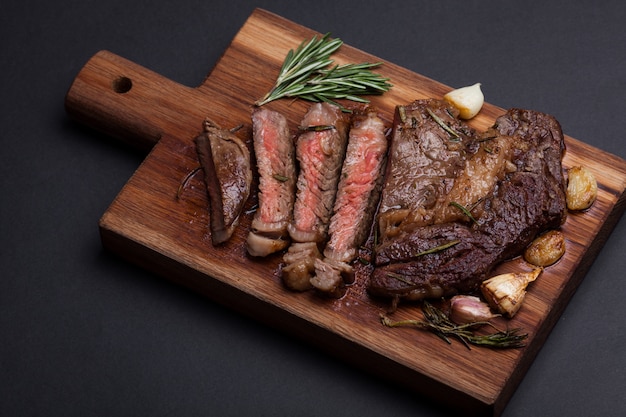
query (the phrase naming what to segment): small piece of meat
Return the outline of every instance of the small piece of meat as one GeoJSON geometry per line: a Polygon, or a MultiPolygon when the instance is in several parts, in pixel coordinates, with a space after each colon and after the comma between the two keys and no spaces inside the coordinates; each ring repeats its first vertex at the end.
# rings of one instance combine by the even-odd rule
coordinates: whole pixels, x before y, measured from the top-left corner
{"type": "Polygon", "coordinates": [[[351,265],[342,261],[337,261],[330,258],[323,259],[319,258],[314,260],[315,274],[310,280],[310,284],[318,290],[332,297],[340,297],[344,292],[343,283],[352,283],[354,280],[354,271],[351,265]]]}
{"type": "Polygon", "coordinates": [[[208,196],[211,237],[213,245],[217,245],[227,241],[232,235],[237,225],[245,203],[249,197],[252,179],[250,152],[244,142],[231,132],[220,128],[207,119],[204,123],[204,133],[195,138],[196,149],[200,163],[205,173],[204,177],[208,196]]]}
{"type": "Polygon", "coordinates": [[[359,245],[363,243],[369,234],[372,221],[377,203],[384,171],[388,141],[385,135],[385,125],[374,109],[369,109],[363,114],[355,114],[349,134],[349,140],[331,220],[329,227],[329,234],[330,238],[324,250],[324,256],[338,261],[349,262],[355,259],[359,245]]]}
{"type": "Polygon", "coordinates": [[[328,226],[336,196],[337,188],[347,145],[349,118],[339,107],[326,103],[316,103],[311,106],[303,118],[300,128],[301,132],[296,142],[296,155],[300,170],[296,184],[297,190],[292,220],[288,226],[289,234],[293,242],[284,257],[286,265],[282,270],[282,277],[286,286],[292,289],[301,291],[311,288],[310,278],[314,275],[314,260],[321,257],[317,245],[326,241],[328,226]]]}
{"type": "Polygon", "coordinates": [[[309,242],[301,243],[297,242],[291,244],[287,252],[282,258],[286,265],[282,268],[281,277],[286,287],[292,290],[299,291],[305,291],[313,288],[310,280],[315,270],[315,261],[321,258],[321,254],[315,242],[309,242]]]}
{"type": "Polygon", "coordinates": [[[288,227],[289,233],[294,242],[322,242],[326,239],[328,225],[336,195],[337,187],[347,144],[349,122],[349,118],[339,107],[326,103],[314,103],[302,120],[300,128],[301,132],[297,139],[296,146],[296,157],[299,163],[300,172],[296,183],[297,191],[292,220],[288,227]]]}
{"type": "MultiPolygon", "coordinates": [[[[560,125],[552,116],[528,110],[513,109],[497,119],[494,127],[476,138],[479,147],[471,153],[466,153],[464,167],[453,179],[449,194],[461,199],[466,188],[471,196],[461,202],[471,215],[443,215],[426,224],[419,218],[413,222],[404,222],[390,234],[385,235],[376,249],[376,267],[370,278],[368,290],[372,295],[411,299],[441,297],[475,290],[497,264],[518,254],[541,232],[560,226],[566,219],[565,184],[561,161],[565,147],[560,125]]],[[[441,202],[449,207],[452,197],[443,197],[441,202]]]]}
{"type": "Polygon", "coordinates": [[[259,175],[258,207],[253,218],[246,244],[248,253],[253,256],[265,256],[288,247],[290,241],[287,229],[291,216],[295,199],[295,185],[297,176],[295,162],[295,146],[290,134],[286,118],[278,112],[262,108],[257,108],[252,112],[253,140],[257,168],[259,175]]]}
{"type": "Polygon", "coordinates": [[[314,287],[325,292],[334,292],[345,282],[351,282],[354,274],[349,263],[356,258],[359,246],[366,240],[371,231],[371,226],[379,196],[385,166],[388,141],[385,135],[385,125],[374,109],[370,108],[353,116],[347,149],[329,228],[329,239],[324,250],[325,259],[316,261],[316,275],[311,281],[314,287]]]}

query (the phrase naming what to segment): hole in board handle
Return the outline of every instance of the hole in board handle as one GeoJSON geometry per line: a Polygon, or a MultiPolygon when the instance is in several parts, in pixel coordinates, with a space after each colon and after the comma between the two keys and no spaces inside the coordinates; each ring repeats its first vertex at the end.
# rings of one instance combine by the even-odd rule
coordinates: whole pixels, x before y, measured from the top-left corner
{"type": "Polygon", "coordinates": [[[129,77],[121,76],[117,78],[112,82],[112,89],[117,93],[122,94],[126,93],[131,90],[132,86],[132,81],[129,77]]]}

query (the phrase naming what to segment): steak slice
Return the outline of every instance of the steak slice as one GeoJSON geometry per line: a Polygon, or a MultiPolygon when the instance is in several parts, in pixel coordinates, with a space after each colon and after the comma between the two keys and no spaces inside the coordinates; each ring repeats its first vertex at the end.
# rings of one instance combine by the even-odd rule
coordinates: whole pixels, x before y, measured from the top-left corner
{"type": "Polygon", "coordinates": [[[248,253],[253,256],[265,256],[288,247],[290,241],[287,229],[291,216],[295,199],[295,185],[297,176],[295,162],[295,146],[290,134],[286,118],[278,112],[262,108],[257,108],[252,112],[253,136],[253,143],[259,179],[258,206],[252,221],[251,227],[246,243],[248,253]]]}
{"type": "MultiPolygon", "coordinates": [[[[496,120],[494,126],[473,140],[464,157],[454,160],[455,166],[464,166],[451,177],[448,194],[438,196],[442,209],[449,209],[452,195],[460,197],[467,184],[479,183],[476,187],[470,184],[469,193],[472,197],[464,199],[462,206],[471,213],[471,218],[461,211],[460,217],[446,215],[430,217],[408,216],[393,229],[393,233],[386,233],[376,249],[376,267],[370,278],[367,290],[373,295],[411,299],[435,298],[475,290],[497,264],[518,254],[542,231],[560,226],[566,219],[565,184],[561,161],[565,147],[561,127],[553,116],[529,110],[512,109],[496,120]]],[[[394,139],[409,140],[395,133],[394,139]]],[[[397,123],[395,130],[404,128],[402,124],[397,123]]],[[[424,207],[416,206],[417,212],[424,211],[424,207]]],[[[416,137],[425,137],[424,133],[416,133],[416,137]]],[[[421,146],[421,150],[428,153],[428,148],[421,146]]],[[[419,186],[427,182],[415,182],[419,186]]],[[[395,159],[388,162],[394,165],[395,159]]]]}
{"type": "Polygon", "coordinates": [[[351,282],[354,274],[350,263],[356,258],[359,248],[369,236],[372,222],[380,194],[388,145],[384,123],[372,107],[354,114],[352,122],[347,149],[329,228],[329,239],[323,252],[324,259],[315,260],[315,276],[310,280],[313,286],[324,292],[334,292],[345,282],[351,282]]]}
{"type": "Polygon", "coordinates": [[[296,146],[296,156],[299,163],[300,172],[296,183],[297,191],[292,221],[289,225],[288,229],[292,239],[298,242],[323,242],[327,237],[328,224],[332,211],[347,143],[349,123],[349,117],[337,106],[326,103],[314,103],[303,118],[300,128],[301,132],[297,139],[296,146]]]}
{"type": "Polygon", "coordinates": [[[319,252],[312,251],[309,243],[322,244],[327,238],[328,224],[331,216],[347,143],[350,118],[337,106],[326,103],[314,103],[303,118],[296,144],[296,156],[300,170],[296,185],[296,197],[292,219],[288,226],[288,232],[293,242],[283,260],[287,264],[282,270],[283,281],[287,287],[297,290],[303,290],[311,288],[309,281],[314,270],[310,266],[319,252]],[[298,255],[301,250],[305,256],[298,255]]]}
{"type": "Polygon", "coordinates": [[[249,196],[252,180],[250,153],[245,143],[232,132],[220,128],[207,119],[204,123],[204,133],[195,138],[196,149],[200,163],[204,171],[204,177],[208,196],[211,237],[213,245],[218,245],[230,239],[238,223],[240,215],[249,196]]]}

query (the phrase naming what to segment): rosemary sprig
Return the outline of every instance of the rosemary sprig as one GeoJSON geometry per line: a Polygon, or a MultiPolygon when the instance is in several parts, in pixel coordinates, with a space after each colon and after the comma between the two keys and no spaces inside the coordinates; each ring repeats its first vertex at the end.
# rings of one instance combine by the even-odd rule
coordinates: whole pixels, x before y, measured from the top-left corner
{"type": "Polygon", "coordinates": [[[415,257],[419,257],[425,255],[439,252],[454,246],[460,243],[460,240],[456,239],[437,246],[423,251],[412,256],[415,257]]]}
{"type": "Polygon", "coordinates": [[[424,316],[424,320],[410,320],[392,321],[387,316],[381,315],[381,322],[384,326],[391,327],[413,327],[428,330],[436,335],[449,344],[451,344],[450,337],[454,337],[461,341],[468,349],[473,345],[499,349],[520,348],[525,346],[524,342],[529,335],[523,334],[519,328],[503,331],[496,328],[489,322],[476,322],[460,325],[453,323],[445,312],[437,308],[425,300],[422,307],[424,316]],[[494,328],[496,332],[488,334],[475,334],[474,329],[486,325],[494,328]]]}
{"type": "Polygon", "coordinates": [[[334,100],[343,99],[364,103],[370,102],[359,96],[381,94],[387,91],[392,87],[388,79],[370,71],[382,63],[368,63],[335,65],[331,67],[333,60],[329,57],[344,43],[339,38],[330,39],[330,32],[319,38],[315,36],[308,41],[304,41],[294,50],[289,51],[284,61],[274,86],[266,95],[255,103],[259,107],[274,100],[285,97],[299,98],[315,102],[326,102],[337,104],[334,100]]]}
{"type": "Polygon", "coordinates": [[[290,178],[283,175],[276,173],[274,175],[273,173],[273,178],[278,181],[281,182],[287,182],[289,179],[290,178]]]}

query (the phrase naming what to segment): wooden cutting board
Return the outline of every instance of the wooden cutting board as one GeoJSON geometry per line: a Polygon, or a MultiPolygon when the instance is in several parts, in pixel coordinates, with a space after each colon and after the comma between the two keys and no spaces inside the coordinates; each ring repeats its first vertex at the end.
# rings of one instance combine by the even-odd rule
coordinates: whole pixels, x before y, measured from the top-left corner
{"type": "MultiPolygon", "coordinates": [[[[389,307],[385,301],[369,299],[360,280],[340,299],[326,299],[312,293],[293,293],[284,289],[277,273],[281,254],[260,260],[247,257],[244,244],[252,215],[247,212],[231,241],[220,247],[212,247],[208,227],[207,199],[200,174],[191,178],[177,197],[178,190],[185,177],[199,165],[192,140],[200,133],[206,116],[226,128],[244,125],[237,134],[251,144],[251,105],[271,88],[286,53],[317,33],[263,10],[256,10],[247,20],[206,80],[198,88],[185,87],[105,50],[91,58],[77,76],[66,97],[66,111],[77,120],[151,152],[100,219],[102,245],[126,259],[203,294],[220,303],[305,340],[365,370],[444,404],[472,414],[500,415],[569,300],[623,212],[626,171],[626,161],[566,136],[565,168],[581,163],[593,171],[599,183],[598,200],[588,212],[571,214],[563,227],[567,248],[563,259],[549,268],[532,284],[522,310],[507,324],[529,333],[528,344],[524,349],[497,351],[476,347],[469,350],[457,340],[448,345],[428,332],[404,328],[389,329],[380,324],[379,315],[389,307]]],[[[393,90],[371,101],[391,120],[395,106],[421,98],[440,97],[451,88],[388,62],[376,71],[391,78],[393,90]]],[[[283,99],[266,105],[285,114],[294,130],[310,103],[283,99]]],[[[383,61],[345,44],[335,56],[337,63],[383,61]]],[[[487,103],[471,124],[481,130],[491,125],[504,110],[487,103]]],[[[418,305],[403,305],[393,318],[418,318],[422,315],[418,305]]],[[[501,266],[497,272],[524,268],[518,260],[501,266]]],[[[245,209],[251,209],[257,200],[253,194],[245,209]]]]}

